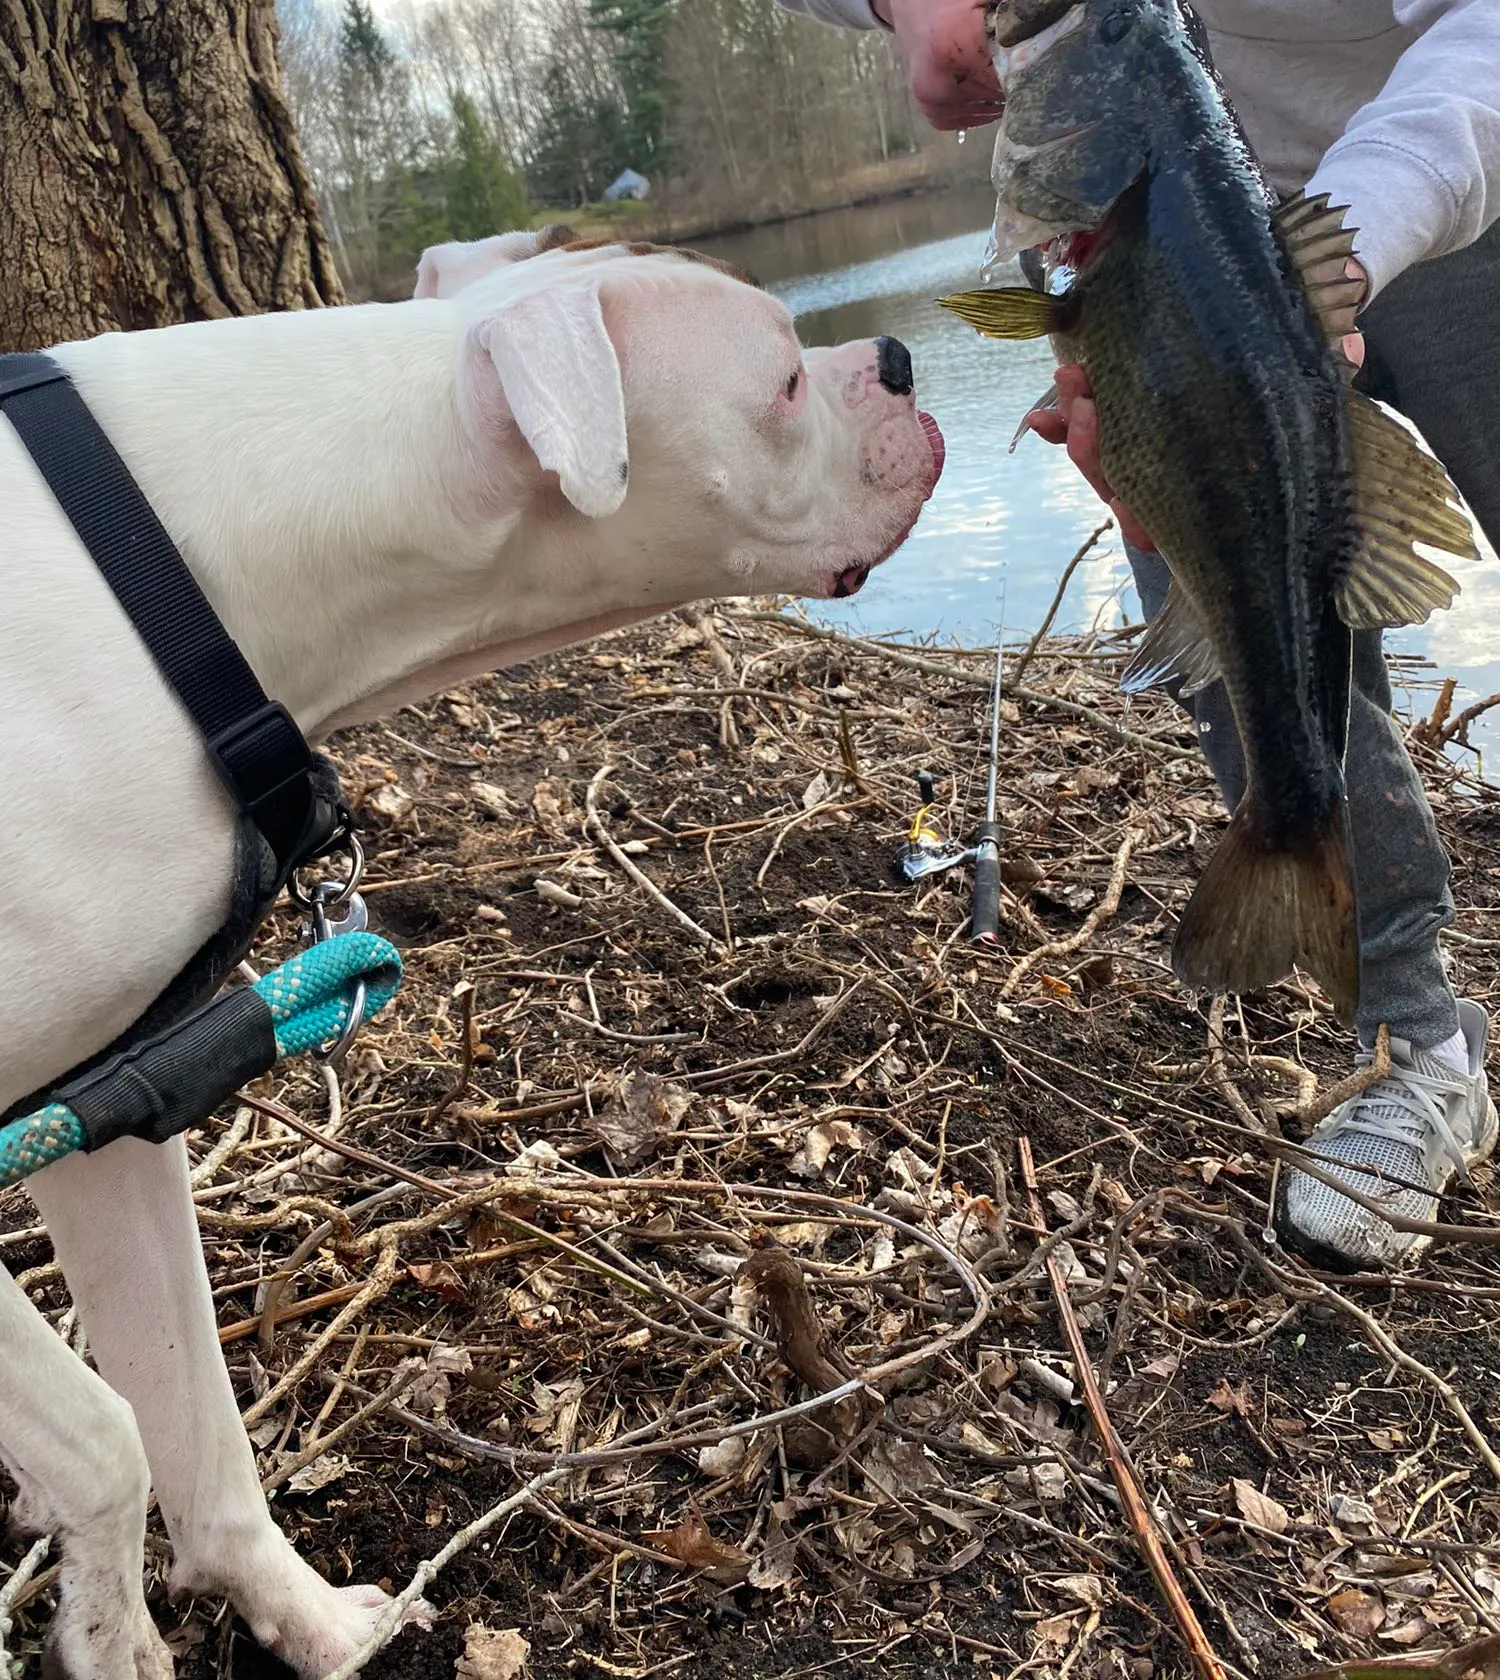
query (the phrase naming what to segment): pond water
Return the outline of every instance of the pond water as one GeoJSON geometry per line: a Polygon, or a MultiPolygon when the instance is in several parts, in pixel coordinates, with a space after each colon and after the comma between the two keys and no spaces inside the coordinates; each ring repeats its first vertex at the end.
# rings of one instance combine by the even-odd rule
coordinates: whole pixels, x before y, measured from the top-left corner
{"type": "MultiPolygon", "coordinates": [[[[1063,454],[1031,435],[1007,453],[1021,415],[1051,382],[1052,359],[1047,343],[1008,344],[985,340],[933,303],[939,295],[977,285],[993,203],[985,185],[971,189],[891,201],[822,214],[699,243],[752,272],[793,309],[803,341],[814,346],[887,333],[903,339],[913,354],[919,403],[938,418],[949,444],[944,476],[906,548],[876,572],[853,602],[817,604],[818,617],[856,633],[904,633],[970,644],[991,642],[1002,615],[1007,642],[1040,624],[1066,564],[1106,513],[1063,454]]],[[[1461,684],[1453,709],[1500,690],[1500,566],[1492,555],[1458,573],[1464,591],[1451,611],[1388,638],[1391,649],[1431,660],[1430,670],[1401,665],[1413,710],[1431,711],[1433,682],[1451,674],[1461,684]]],[[[1140,618],[1122,547],[1111,530],[1076,571],[1056,624],[1064,631],[1113,626],[1140,618]]],[[[1500,764],[1499,718],[1474,736],[1491,764],[1500,764]]]]}

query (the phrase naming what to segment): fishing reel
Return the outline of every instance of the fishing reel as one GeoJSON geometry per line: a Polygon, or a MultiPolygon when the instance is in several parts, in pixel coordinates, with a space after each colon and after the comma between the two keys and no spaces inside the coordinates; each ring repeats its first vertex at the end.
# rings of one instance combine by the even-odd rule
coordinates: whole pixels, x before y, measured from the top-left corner
{"type": "Polygon", "coordinates": [[[909,885],[972,861],[977,857],[977,847],[965,847],[945,836],[937,826],[932,814],[935,797],[934,777],[926,770],[917,773],[917,782],[922,803],[912,822],[907,839],[894,858],[894,870],[909,885]]]}

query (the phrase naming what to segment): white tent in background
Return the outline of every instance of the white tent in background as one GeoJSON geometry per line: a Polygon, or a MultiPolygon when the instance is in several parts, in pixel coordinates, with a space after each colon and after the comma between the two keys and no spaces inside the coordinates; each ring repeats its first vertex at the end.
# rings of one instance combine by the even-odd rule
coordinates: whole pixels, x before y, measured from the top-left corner
{"type": "Polygon", "coordinates": [[[606,202],[616,202],[623,199],[644,200],[649,197],[650,185],[647,179],[633,169],[627,168],[618,177],[604,192],[603,197],[606,202]]]}

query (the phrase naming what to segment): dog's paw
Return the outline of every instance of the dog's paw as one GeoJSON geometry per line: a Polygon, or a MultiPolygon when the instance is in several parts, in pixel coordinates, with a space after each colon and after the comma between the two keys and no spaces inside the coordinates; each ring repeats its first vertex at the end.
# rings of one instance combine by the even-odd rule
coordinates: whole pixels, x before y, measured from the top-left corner
{"type": "MultiPolygon", "coordinates": [[[[366,1647],[392,1600],[378,1587],[362,1585],[334,1588],[301,1559],[276,1528],[268,1523],[260,1536],[229,1549],[215,1547],[216,1561],[188,1564],[180,1555],[172,1583],[174,1594],[220,1592],[228,1596],[258,1643],[307,1680],[321,1680],[366,1647]]],[[[430,1626],[432,1610],[423,1601],[406,1610],[400,1625],[430,1626]]]]}
{"type": "MultiPolygon", "coordinates": [[[[366,1647],[392,1602],[380,1588],[363,1584],[333,1589],[314,1575],[319,1585],[318,1603],[311,1606],[301,1603],[284,1611],[275,1628],[256,1629],[257,1638],[274,1654],[306,1680],[320,1680],[366,1647]]],[[[415,1625],[425,1629],[431,1626],[433,1609],[423,1600],[407,1608],[388,1637],[393,1637],[404,1626],[415,1625]]]]}
{"type": "Polygon", "coordinates": [[[41,1666],[44,1680],[173,1680],[173,1659],[143,1609],[139,1617],[120,1618],[118,1609],[108,1618],[68,1612],[65,1601],[54,1621],[41,1666]]]}

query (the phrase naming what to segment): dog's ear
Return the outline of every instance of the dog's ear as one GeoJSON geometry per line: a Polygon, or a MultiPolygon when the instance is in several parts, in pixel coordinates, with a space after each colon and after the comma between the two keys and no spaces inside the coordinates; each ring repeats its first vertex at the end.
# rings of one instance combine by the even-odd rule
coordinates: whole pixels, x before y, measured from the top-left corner
{"type": "Polygon", "coordinates": [[[498,269],[570,243],[575,237],[571,229],[559,224],[549,224],[540,230],[511,232],[470,242],[451,242],[427,248],[419,259],[414,298],[447,298],[498,269]]]}
{"type": "MultiPolygon", "coordinates": [[[[488,374],[497,380],[510,414],[544,470],[557,472],[564,495],[581,513],[597,519],[616,512],[626,496],[628,457],[623,385],[618,357],[606,325],[597,284],[562,283],[503,302],[470,330],[480,384],[488,374]]],[[[489,406],[476,391],[481,410],[489,406]]]]}

